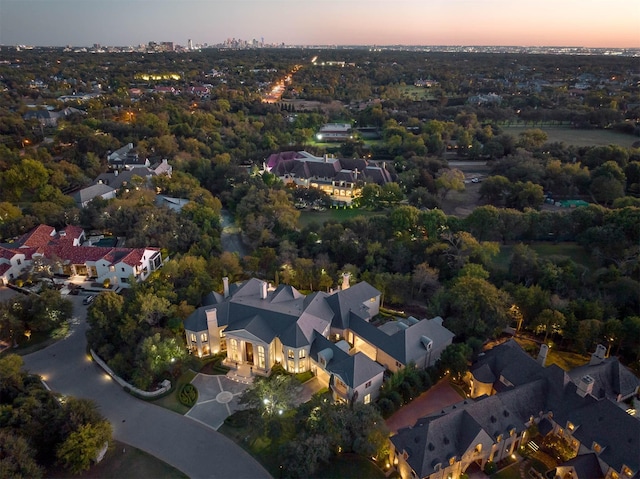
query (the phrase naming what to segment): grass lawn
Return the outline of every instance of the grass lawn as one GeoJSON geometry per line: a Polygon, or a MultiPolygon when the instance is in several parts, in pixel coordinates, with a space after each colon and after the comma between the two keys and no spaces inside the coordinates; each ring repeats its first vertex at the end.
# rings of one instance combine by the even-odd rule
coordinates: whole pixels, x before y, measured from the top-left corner
{"type": "Polygon", "coordinates": [[[329,208],[324,211],[301,211],[298,221],[298,225],[301,229],[312,223],[316,223],[318,225],[323,225],[325,222],[330,220],[340,222],[359,216],[373,216],[382,214],[386,214],[382,211],[372,211],[356,208],[349,208],[345,209],[341,208],[329,208]]]}
{"type": "Polygon", "coordinates": [[[515,463],[501,470],[490,476],[493,479],[519,479],[521,478],[519,469],[521,464],[515,463]]]}
{"type": "Polygon", "coordinates": [[[385,478],[385,474],[374,464],[370,460],[354,454],[345,454],[332,458],[329,464],[317,471],[317,473],[311,476],[314,479],[357,479],[361,478],[374,479],[380,479],[385,478]]]}
{"type": "Polygon", "coordinates": [[[545,132],[548,137],[548,142],[562,142],[568,145],[585,146],[605,146],[610,144],[619,145],[625,147],[630,147],[638,138],[634,136],[621,133],[611,130],[586,130],[576,129],[569,127],[562,127],[544,126],[540,127],[530,126],[512,126],[508,127],[503,127],[504,132],[516,136],[524,130],[538,128],[545,132]]]}
{"type": "MultiPolygon", "coordinates": [[[[550,256],[565,256],[578,263],[592,270],[595,266],[593,260],[585,251],[583,247],[574,242],[563,242],[559,243],[545,242],[529,243],[528,245],[539,255],[540,260],[550,256]]],[[[501,245],[499,253],[494,260],[494,265],[503,270],[508,270],[510,258],[512,253],[513,245],[501,245]]]]}
{"type": "Polygon", "coordinates": [[[183,386],[184,385],[191,382],[195,377],[197,373],[191,370],[187,370],[178,380],[169,394],[151,402],[155,404],[183,415],[187,413],[190,408],[182,404],[178,399],[178,393],[183,386]]]}
{"type": "MultiPolygon", "coordinates": [[[[571,352],[562,351],[552,347],[549,351],[545,365],[555,364],[566,371],[570,370],[578,366],[582,366],[588,362],[590,358],[589,356],[571,352]]],[[[520,337],[516,337],[515,339],[526,351],[527,348],[537,350],[539,349],[539,345],[530,339],[520,337]]]]}
{"type": "MultiPolygon", "coordinates": [[[[133,447],[116,441],[103,460],[88,471],[74,477],[81,479],[96,479],[129,478],[182,479],[189,478],[177,469],[147,453],[133,447]]],[[[55,470],[46,476],[53,479],[70,477],[68,471],[60,470],[55,470]]]]}

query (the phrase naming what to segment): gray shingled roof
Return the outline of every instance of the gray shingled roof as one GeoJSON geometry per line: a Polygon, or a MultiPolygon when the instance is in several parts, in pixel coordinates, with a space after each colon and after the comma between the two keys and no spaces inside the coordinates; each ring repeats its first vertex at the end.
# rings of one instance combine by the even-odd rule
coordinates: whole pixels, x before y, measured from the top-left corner
{"type": "Polygon", "coordinates": [[[435,344],[445,344],[453,339],[454,334],[443,326],[436,320],[425,319],[404,327],[393,328],[387,327],[388,331],[394,330],[393,334],[389,335],[382,329],[374,326],[368,322],[358,318],[351,318],[349,327],[358,335],[371,344],[382,350],[396,360],[405,365],[416,360],[426,353],[426,349],[421,339],[424,335],[433,340],[435,344]]]}
{"type": "Polygon", "coordinates": [[[591,365],[588,364],[572,369],[569,374],[572,380],[576,382],[585,375],[588,375],[594,379],[593,395],[598,398],[608,398],[612,400],[617,400],[618,395],[625,397],[630,395],[637,391],[640,386],[640,379],[635,376],[631,371],[619,363],[618,359],[614,357],[606,358],[602,363],[591,365]]]}
{"type": "Polygon", "coordinates": [[[369,310],[363,304],[372,298],[378,297],[382,293],[366,282],[360,282],[345,290],[341,290],[334,293],[327,299],[327,302],[335,313],[332,324],[332,326],[338,329],[347,329],[349,326],[350,312],[352,311],[358,314],[358,316],[362,316],[362,313],[369,310]]]}
{"type": "MultiPolygon", "coordinates": [[[[479,360],[480,366],[473,371],[485,372],[487,367],[492,366],[494,375],[503,371],[512,372],[505,362],[511,360],[523,366],[523,376],[529,379],[525,382],[513,376],[508,379],[515,385],[498,394],[469,403],[461,403],[455,408],[419,420],[413,428],[402,429],[391,440],[400,452],[405,449],[409,454],[408,462],[421,477],[432,473],[435,462],[454,455],[459,456],[466,451],[465,441],[457,442],[457,450],[446,447],[437,439],[442,430],[457,438],[468,433],[469,423],[463,426],[459,419],[461,409],[465,411],[482,430],[494,440],[498,434],[508,435],[511,428],[521,433],[531,416],[538,417],[539,413],[553,412],[553,420],[564,428],[569,420],[575,427],[572,435],[586,447],[591,448],[595,440],[602,448],[598,458],[619,472],[623,464],[632,469],[637,476],[640,469],[640,421],[629,415],[613,401],[606,399],[599,400],[589,395],[582,397],[577,394],[577,385],[569,380],[569,375],[556,366],[544,368],[535,362],[531,363],[524,359],[529,356],[513,340],[492,349],[479,360]]],[[[545,418],[538,425],[540,432],[544,435],[553,429],[551,422],[545,418]]],[[[587,465],[587,459],[582,459],[578,465],[587,465]]]]}
{"type": "Polygon", "coordinates": [[[596,454],[594,453],[587,453],[575,457],[564,463],[563,463],[562,467],[574,467],[575,475],[578,479],[600,479],[606,477],[606,471],[603,472],[596,454]]]}
{"type": "Polygon", "coordinates": [[[106,194],[115,191],[114,187],[104,184],[96,184],[80,190],[72,195],[73,199],[79,204],[83,204],[97,197],[101,197],[106,194]]]}

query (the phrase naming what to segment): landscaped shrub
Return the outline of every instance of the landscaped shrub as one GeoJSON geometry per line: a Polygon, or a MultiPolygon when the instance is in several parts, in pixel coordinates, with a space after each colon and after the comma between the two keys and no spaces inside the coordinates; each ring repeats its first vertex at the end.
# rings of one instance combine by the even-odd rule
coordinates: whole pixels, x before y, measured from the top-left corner
{"type": "Polygon", "coordinates": [[[383,398],[378,401],[377,405],[380,412],[383,417],[386,418],[390,417],[396,410],[395,406],[391,400],[387,398],[383,398]]]}
{"type": "Polygon", "coordinates": [[[392,402],[393,403],[396,410],[400,408],[402,405],[402,397],[398,391],[391,391],[391,393],[389,393],[388,397],[392,402]]]}
{"type": "Polygon", "coordinates": [[[247,410],[240,410],[227,417],[224,422],[231,427],[239,428],[244,427],[248,425],[251,418],[251,411],[247,410]]]}
{"type": "Polygon", "coordinates": [[[485,474],[490,475],[496,472],[497,470],[497,466],[494,462],[490,461],[488,462],[487,462],[484,468],[484,470],[485,474]]]}
{"type": "Polygon", "coordinates": [[[183,386],[178,395],[179,402],[188,407],[194,406],[197,400],[198,396],[198,392],[195,386],[189,383],[183,386]]]}

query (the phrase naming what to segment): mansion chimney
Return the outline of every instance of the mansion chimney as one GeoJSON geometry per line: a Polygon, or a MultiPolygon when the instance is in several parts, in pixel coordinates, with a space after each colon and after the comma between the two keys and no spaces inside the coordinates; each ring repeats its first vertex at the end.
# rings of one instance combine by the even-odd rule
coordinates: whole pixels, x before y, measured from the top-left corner
{"type": "Polygon", "coordinates": [[[606,355],[606,348],[603,344],[598,344],[596,348],[596,351],[591,355],[591,359],[590,360],[589,365],[595,365],[600,364],[605,361],[606,355]]]}
{"type": "Polygon", "coordinates": [[[261,296],[260,294],[261,299],[267,299],[267,296],[268,286],[267,282],[263,281],[261,284],[261,296]]]}
{"type": "Polygon", "coordinates": [[[223,284],[223,292],[224,298],[228,298],[230,293],[229,290],[229,279],[228,277],[224,277],[222,278],[223,284]]]}
{"type": "Polygon", "coordinates": [[[577,388],[576,392],[580,397],[584,397],[588,394],[592,394],[594,384],[594,380],[590,375],[586,375],[581,377],[577,384],[577,388]]]}
{"type": "Polygon", "coordinates": [[[348,272],[346,272],[342,274],[342,283],[341,290],[345,290],[349,288],[350,286],[350,278],[351,274],[348,272]]]}
{"type": "Polygon", "coordinates": [[[549,350],[549,346],[548,345],[543,343],[540,348],[539,355],[538,353],[537,361],[540,365],[544,367],[546,362],[549,350]]]}

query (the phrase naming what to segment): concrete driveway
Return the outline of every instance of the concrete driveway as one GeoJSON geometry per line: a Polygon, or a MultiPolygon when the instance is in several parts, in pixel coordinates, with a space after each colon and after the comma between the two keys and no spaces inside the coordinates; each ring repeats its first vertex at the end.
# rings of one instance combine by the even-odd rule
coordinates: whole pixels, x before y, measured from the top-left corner
{"type": "Polygon", "coordinates": [[[82,306],[82,296],[69,297],[74,304],[75,315],[70,336],[42,350],[24,357],[26,370],[42,376],[52,390],[62,394],[91,399],[97,403],[102,414],[111,422],[115,439],[146,451],[180,470],[192,478],[270,478],[269,473],[251,456],[239,446],[212,428],[168,410],[136,399],[124,392],[102,369],[89,359],[86,353],[86,306],[82,306]]]}
{"type": "Polygon", "coordinates": [[[199,374],[190,382],[198,389],[198,401],[186,415],[193,419],[217,430],[228,416],[239,409],[238,402],[239,396],[249,385],[233,381],[225,376],[199,374]]]}
{"type": "Polygon", "coordinates": [[[434,386],[407,405],[403,407],[386,420],[387,426],[392,433],[396,433],[399,429],[406,427],[413,426],[417,420],[430,414],[441,410],[446,407],[457,403],[464,400],[453,387],[449,384],[447,376],[434,385],[434,386]]]}

